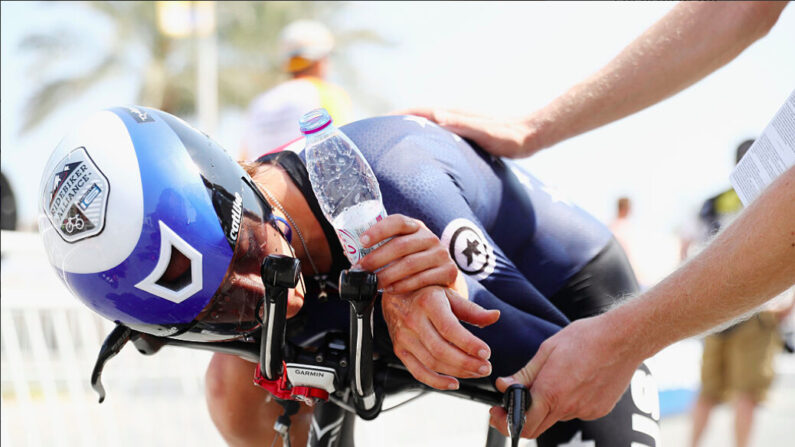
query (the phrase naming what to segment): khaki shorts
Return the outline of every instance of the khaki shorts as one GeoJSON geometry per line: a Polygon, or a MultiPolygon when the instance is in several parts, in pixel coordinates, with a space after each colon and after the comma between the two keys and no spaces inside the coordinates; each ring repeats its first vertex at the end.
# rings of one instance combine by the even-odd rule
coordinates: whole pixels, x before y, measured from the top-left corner
{"type": "Polygon", "coordinates": [[[775,355],[781,348],[781,340],[774,315],[770,312],[760,312],[760,313],[722,333],[713,334],[706,337],[704,341],[701,376],[702,385],[701,394],[709,399],[720,402],[727,400],[737,393],[749,393],[757,403],[763,401],[774,377],[773,362],[775,355]]]}

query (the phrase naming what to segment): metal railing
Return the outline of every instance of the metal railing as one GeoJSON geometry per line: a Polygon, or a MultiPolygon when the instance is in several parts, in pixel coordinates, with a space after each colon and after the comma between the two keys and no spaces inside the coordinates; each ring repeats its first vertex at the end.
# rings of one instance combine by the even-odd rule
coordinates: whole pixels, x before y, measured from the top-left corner
{"type": "Polygon", "coordinates": [[[101,406],[89,383],[90,372],[104,337],[112,328],[112,323],[100,318],[69,294],[50,267],[37,233],[3,232],[2,237],[2,260],[0,286],[1,371],[2,413],[0,420],[2,446],[95,446],[181,445],[187,442],[194,445],[224,445],[211,421],[205,406],[203,380],[210,353],[173,348],[167,355],[144,357],[132,349],[122,351],[102,376],[109,396],[101,406]]]}

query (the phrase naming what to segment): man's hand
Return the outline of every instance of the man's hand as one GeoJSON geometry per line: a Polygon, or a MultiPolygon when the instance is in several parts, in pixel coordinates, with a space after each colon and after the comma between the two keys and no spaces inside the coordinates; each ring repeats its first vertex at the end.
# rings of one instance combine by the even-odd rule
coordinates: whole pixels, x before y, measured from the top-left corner
{"type": "Polygon", "coordinates": [[[490,347],[461,325],[460,320],[482,327],[492,324],[499,318],[499,311],[485,309],[461,297],[452,289],[440,287],[427,287],[410,294],[398,295],[385,293],[382,298],[383,313],[394,348],[394,352],[416,379],[432,387],[442,390],[458,389],[458,381],[453,377],[468,378],[483,377],[491,374],[490,347]]]}
{"type": "Polygon", "coordinates": [[[529,124],[531,120],[512,120],[498,119],[456,111],[426,108],[415,108],[401,111],[396,113],[414,115],[423,117],[462,137],[471,139],[488,152],[494,155],[515,158],[528,157],[544,147],[539,138],[535,127],[529,124]]]}
{"type": "MultiPolygon", "coordinates": [[[[611,411],[629,384],[636,369],[642,360],[624,352],[626,345],[640,342],[623,340],[614,336],[616,330],[603,315],[576,321],[545,341],[537,353],[526,366],[511,377],[499,378],[496,383],[498,390],[503,392],[511,384],[517,382],[529,387],[532,401],[521,437],[536,438],[556,422],[578,418],[588,420],[600,418],[611,411]]],[[[494,406],[490,411],[491,417],[490,424],[507,436],[506,413],[503,408],[494,406]]]]}
{"type": "Polygon", "coordinates": [[[360,260],[357,267],[370,271],[377,271],[379,287],[390,293],[401,294],[412,292],[427,286],[435,285],[447,287],[453,285],[458,274],[458,270],[451,258],[447,249],[442,245],[437,236],[428,229],[421,221],[398,214],[392,214],[374,225],[359,238],[366,248],[385,240],[393,238],[360,260]]]}

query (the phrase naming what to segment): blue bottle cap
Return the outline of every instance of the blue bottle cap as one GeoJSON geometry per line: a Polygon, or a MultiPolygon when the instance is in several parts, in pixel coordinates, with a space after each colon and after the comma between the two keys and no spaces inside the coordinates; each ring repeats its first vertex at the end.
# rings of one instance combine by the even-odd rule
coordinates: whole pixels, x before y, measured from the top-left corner
{"type": "Polygon", "coordinates": [[[329,126],[333,122],[327,110],[323,108],[318,108],[304,114],[299,121],[300,131],[306,135],[312,134],[320,131],[329,126]]]}

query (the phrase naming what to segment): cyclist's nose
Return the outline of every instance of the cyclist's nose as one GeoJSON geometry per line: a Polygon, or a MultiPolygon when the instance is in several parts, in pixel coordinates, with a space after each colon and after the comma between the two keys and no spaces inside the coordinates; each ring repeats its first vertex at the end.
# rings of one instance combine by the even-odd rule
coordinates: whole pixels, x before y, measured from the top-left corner
{"type": "Polygon", "coordinates": [[[231,279],[231,283],[234,287],[245,290],[249,294],[261,296],[264,295],[265,290],[260,277],[256,273],[243,274],[235,272],[231,279]]]}

